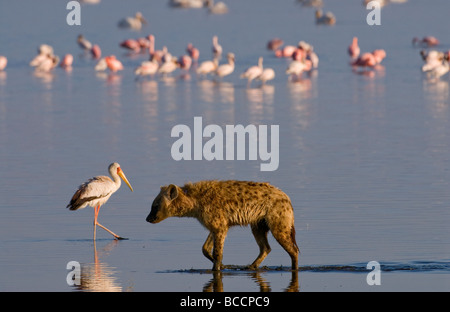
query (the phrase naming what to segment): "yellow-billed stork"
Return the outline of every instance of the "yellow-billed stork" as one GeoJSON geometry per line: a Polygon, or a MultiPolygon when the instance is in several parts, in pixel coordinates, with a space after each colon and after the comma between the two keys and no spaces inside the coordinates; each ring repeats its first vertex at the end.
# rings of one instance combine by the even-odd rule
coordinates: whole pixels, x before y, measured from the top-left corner
{"type": "Polygon", "coordinates": [[[124,239],[97,222],[100,207],[106,203],[113,193],[119,189],[121,185],[121,180],[122,178],[132,191],[134,191],[118,163],[113,163],[108,166],[109,173],[112,178],[105,176],[97,176],[92,178],[80,185],[78,189],[73,196],[70,202],[67,206],[70,210],[75,210],[84,208],[88,206],[93,207],[95,211],[94,224],[94,241],[96,238],[96,227],[97,225],[104,229],[114,236],[115,239],[124,239]]]}

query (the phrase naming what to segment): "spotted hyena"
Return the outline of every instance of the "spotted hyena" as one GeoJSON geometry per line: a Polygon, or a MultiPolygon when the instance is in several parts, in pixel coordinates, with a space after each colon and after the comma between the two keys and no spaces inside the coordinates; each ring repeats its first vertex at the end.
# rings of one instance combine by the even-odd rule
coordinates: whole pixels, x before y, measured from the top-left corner
{"type": "Polygon", "coordinates": [[[181,187],[172,184],[168,186],[162,186],[160,192],[154,200],[151,211],[146,220],[151,223],[157,223],[169,217],[194,217],[211,232],[203,245],[202,251],[204,255],[213,262],[213,270],[220,270],[222,266],[223,246],[229,227],[237,225],[250,225],[253,234],[260,249],[259,255],[250,266],[250,269],[257,269],[260,264],[271,250],[267,240],[267,234],[270,229],[275,238],[291,257],[293,271],[297,270],[299,250],[295,238],[294,215],[290,199],[284,192],[268,183],[241,181],[229,180],[231,181],[202,181],[195,183],[188,183],[181,187]]]}

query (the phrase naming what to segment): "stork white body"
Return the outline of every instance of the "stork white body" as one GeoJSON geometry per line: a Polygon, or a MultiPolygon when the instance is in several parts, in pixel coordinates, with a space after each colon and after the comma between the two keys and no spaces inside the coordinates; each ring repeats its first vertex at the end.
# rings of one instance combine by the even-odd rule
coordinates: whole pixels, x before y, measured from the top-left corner
{"type": "Polygon", "coordinates": [[[82,209],[88,206],[95,208],[94,229],[94,241],[96,237],[96,226],[98,225],[113,235],[115,239],[124,239],[97,222],[98,215],[100,207],[108,201],[112,194],[116,192],[121,187],[121,179],[123,179],[133,192],[133,190],[131,186],[118,163],[112,163],[109,167],[109,172],[112,178],[112,179],[106,176],[97,176],[92,178],[80,185],[78,189],[73,196],[70,202],[67,206],[70,210],[75,210],[82,209]]]}

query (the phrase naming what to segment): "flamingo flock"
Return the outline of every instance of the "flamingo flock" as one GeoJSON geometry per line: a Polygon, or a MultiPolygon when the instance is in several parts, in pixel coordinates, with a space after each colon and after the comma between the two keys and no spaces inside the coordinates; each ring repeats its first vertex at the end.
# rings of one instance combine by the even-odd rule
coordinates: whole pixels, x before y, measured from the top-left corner
{"type": "MultiPolygon", "coordinates": [[[[212,35],[210,52],[202,53],[192,42],[188,42],[183,53],[177,57],[163,44],[161,49],[156,49],[154,33],[147,36],[137,36],[133,38],[128,38],[118,42],[119,47],[129,53],[125,56],[139,55],[147,58],[134,66],[134,73],[136,80],[145,77],[169,76],[179,69],[185,78],[192,73],[201,79],[209,76],[221,80],[233,74],[237,69],[236,56],[235,52],[227,51],[219,41],[219,35],[212,35]],[[225,54],[225,60],[221,59],[225,54]]],[[[279,37],[275,37],[266,43],[267,50],[273,53],[273,59],[287,59],[285,73],[288,77],[288,81],[302,81],[302,74],[308,74],[319,68],[319,58],[311,44],[301,40],[296,44],[285,44],[284,40],[279,37]]],[[[430,77],[439,78],[449,72],[450,49],[447,53],[434,49],[441,44],[435,36],[425,36],[412,38],[412,45],[422,49],[420,54],[424,63],[420,69],[430,77]]],[[[382,68],[381,64],[388,54],[381,48],[363,52],[359,46],[360,42],[357,36],[353,37],[347,48],[351,68],[358,73],[369,73],[382,68]]],[[[72,71],[75,60],[73,54],[67,53],[61,58],[54,53],[54,48],[47,44],[41,44],[38,48],[38,52],[28,64],[38,72],[50,72],[59,67],[67,71],[72,71]]],[[[99,45],[89,41],[84,35],[80,34],[76,37],[76,42],[83,52],[83,56],[98,61],[93,68],[97,71],[108,71],[113,74],[123,71],[125,67],[122,62],[113,54],[102,57],[102,51],[99,45]]],[[[275,69],[263,67],[263,56],[256,57],[255,64],[240,72],[239,78],[247,80],[247,87],[251,86],[253,81],[260,80],[261,86],[276,78],[275,69]]],[[[215,2],[211,0],[171,0],[170,5],[174,7],[193,8],[206,7],[217,14],[227,13],[229,8],[222,2],[215,2]]],[[[322,13],[323,4],[321,0],[298,0],[305,6],[316,7],[316,24],[333,25],[337,22],[332,12],[322,13]]],[[[126,17],[118,22],[118,27],[140,31],[147,22],[142,13],[138,12],[132,17],[126,17]]],[[[0,71],[5,71],[8,61],[6,56],[0,55],[0,71]]]]}
{"type": "MultiPolygon", "coordinates": [[[[211,58],[200,62],[200,50],[191,43],[188,43],[184,54],[178,57],[173,56],[165,45],[161,50],[155,50],[155,36],[151,34],[146,37],[132,38],[121,41],[119,46],[133,53],[139,53],[143,55],[147,55],[148,59],[142,62],[133,69],[136,78],[147,76],[153,77],[157,75],[166,76],[171,74],[178,69],[188,75],[192,68],[199,78],[210,76],[221,79],[232,74],[236,67],[236,57],[234,52],[227,52],[226,57],[226,62],[219,63],[224,50],[216,34],[212,37],[211,58]]],[[[295,45],[284,45],[284,41],[278,37],[270,40],[266,43],[267,50],[271,51],[275,59],[280,58],[290,60],[285,71],[290,81],[297,81],[301,79],[303,73],[309,73],[319,67],[319,58],[312,45],[304,41],[300,41],[295,45]]],[[[359,68],[363,72],[379,68],[386,57],[386,51],[382,49],[376,49],[371,52],[361,52],[358,37],[354,36],[347,48],[347,53],[350,58],[350,65],[356,72],[359,68]]],[[[74,60],[73,54],[65,54],[61,60],[54,52],[54,48],[47,44],[41,44],[38,49],[38,54],[28,63],[38,72],[50,72],[58,66],[71,71],[74,60]]],[[[77,43],[81,49],[99,61],[93,68],[97,71],[108,71],[115,73],[124,70],[124,65],[114,54],[101,58],[101,51],[99,46],[88,41],[83,35],[78,35],[77,43]]],[[[446,52],[422,49],[420,53],[424,63],[421,69],[430,77],[441,77],[449,71],[450,50],[446,52]]],[[[262,85],[275,78],[275,71],[271,68],[263,68],[263,56],[258,58],[257,64],[248,68],[240,74],[240,78],[247,80],[247,87],[251,86],[253,80],[260,80],[262,85]]],[[[439,45],[439,40],[432,36],[428,36],[421,39],[414,38],[412,44],[416,47],[428,48],[439,45]]],[[[0,56],[0,71],[4,71],[8,61],[6,56],[0,56]]]]}

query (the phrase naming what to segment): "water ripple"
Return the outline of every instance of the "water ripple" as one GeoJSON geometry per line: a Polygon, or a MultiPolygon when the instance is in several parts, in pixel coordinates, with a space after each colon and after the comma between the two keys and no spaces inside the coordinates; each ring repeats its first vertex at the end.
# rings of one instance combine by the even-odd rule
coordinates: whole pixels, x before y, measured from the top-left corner
{"type": "MultiPolygon", "coordinates": [[[[424,272],[439,271],[450,272],[450,262],[442,261],[437,262],[431,261],[415,261],[411,262],[404,263],[398,262],[384,262],[380,263],[380,270],[383,272],[411,271],[418,272],[424,272]]],[[[343,265],[330,265],[310,266],[306,266],[300,267],[300,271],[319,272],[368,272],[373,269],[367,269],[367,263],[355,263],[357,264],[343,265]]]]}
{"type": "MultiPolygon", "coordinates": [[[[401,271],[416,272],[450,272],[450,261],[413,261],[404,263],[400,262],[384,262],[380,263],[380,270],[383,272],[397,272],[401,271]]],[[[337,265],[325,265],[299,266],[299,272],[337,272],[366,273],[372,271],[372,269],[367,269],[367,263],[353,263],[355,264],[337,265]]],[[[230,274],[237,273],[244,273],[253,272],[247,266],[231,265],[226,265],[224,270],[222,272],[230,274]]],[[[212,273],[212,270],[206,269],[196,269],[192,268],[188,269],[172,270],[160,271],[160,273],[212,273]]],[[[263,266],[258,269],[259,272],[268,272],[291,271],[290,267],[276,266],[263,266]]]]}

